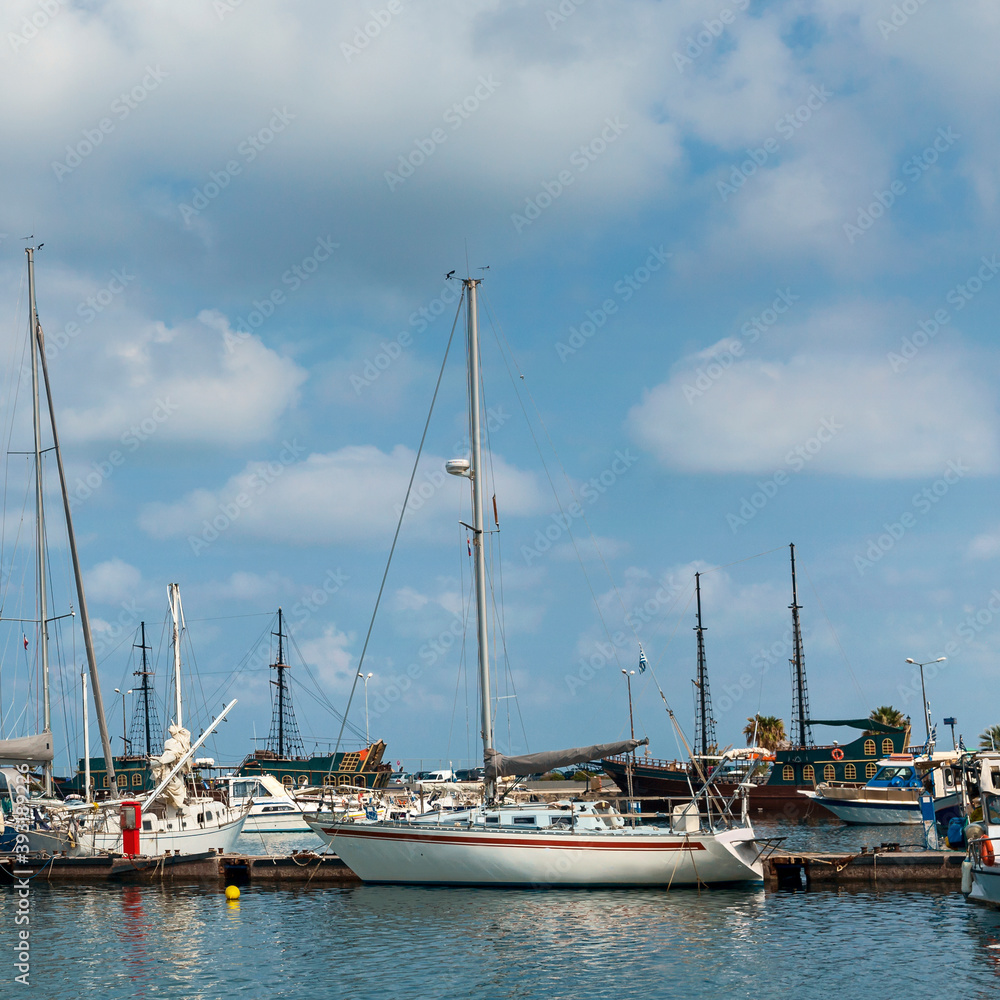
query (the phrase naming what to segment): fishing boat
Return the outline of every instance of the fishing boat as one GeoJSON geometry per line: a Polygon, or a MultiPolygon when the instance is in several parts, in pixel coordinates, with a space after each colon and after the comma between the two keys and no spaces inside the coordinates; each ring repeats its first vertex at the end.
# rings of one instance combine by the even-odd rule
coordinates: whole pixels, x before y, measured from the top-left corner
{"type": "Polygon", "coordinates": [[[922,821],[920,798],[926,791],[932,795],[936,823],[944,826],[962,811],[960,781],[955,768],[960,755],[953,752],[934,752],[930,754],[894,754],[875,762],[876,770],[872,778],[862,787],[823,781],[814,790],[800,789],[798,793],[815,801],[845,823],[860,825],[919,825],[922,821]]]}
{"type": "Polygon", "coordinates": [[[980,751],[967,765],[970,806],[978,793],[979,804],[972,816],[973,821],[966,829],[968,849],[967,859],[963,864],[962,891],[970,901],[981,903],[1000,909],[1000,753],[993,751],[980,751]]]}
{"type": "Polygon", "coordinates": [[[755,837],[739,796],[722,800],[709,782],[696,794],[673,806],[660,824],[638,822],[634,816],[624,817],[609,802],[582,802],[506,804],[498,796],[498,780],[506,776],[524,776],[631,751],[649,741],[637,740],[506,757],[495,749],[492,710],[484,509],[477,290],[482,278],[462,280],[466,310],[470,459],[450,459],[445,470],[470,482],[475,577],[476,623],[481,729],[485,768],[483,800],[472,808],[431,813],[407,820],[326,821],[320,816],[306,818],[352,870],[365,882],[508,887],[577,886],[672,886],[763,881],[762,846],[755,837]]]}
{"type": "MultiPolygon", "coordinates": [[[[821,801],[800,795],[801,790],[814,788],[817,781],[836,782],[857,787],[874,776],[877,758],[904,751],[910,734],[906,727],[894,727],[872,719],[821,720],[809,718],[809,703],[797,590],[795,544],[789,545],[791,562],[793,658],[789,659],[793,681],[793,745],[771,748],[770,759],[743,760],[749,774],[716,775],[720,793],[730,795],[742,780],[747,782],[750,815],[798,822],[807,819],[831,819],[835,816],[821,801]],[[845,743],[816,744],[811,730],[816,726],[848,727],[864,731],[863,735],[845,743]]],[[[718,764],[706,662],[701,608],[700,575],[696,573],[698,656],[696,688],[696,739],[692,761],[660,760],[629,755],[604,758],[601,765],[622,791],[631,786],[633,794],[651,799],[683,796],[688,789],[701,787],[702,776],[718,764]]]]}

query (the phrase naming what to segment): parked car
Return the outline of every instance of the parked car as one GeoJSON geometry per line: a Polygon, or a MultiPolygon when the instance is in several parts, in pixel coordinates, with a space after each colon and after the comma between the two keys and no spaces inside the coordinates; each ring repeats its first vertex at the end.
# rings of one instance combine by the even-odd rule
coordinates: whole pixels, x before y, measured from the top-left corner
{"type": "Polygon", "coordinates": [[[389,786],[398,788],[405,787],[414,777],[407,772],[403,771],[395,771],[390,777],[389,786]]]}
{"type": "Polygon", "coordinates": [[[485,780],[485,768],[481,767],[467,769],[461,769],[455,772],[455,780],[461,782],[479,782],[485,780]]]}

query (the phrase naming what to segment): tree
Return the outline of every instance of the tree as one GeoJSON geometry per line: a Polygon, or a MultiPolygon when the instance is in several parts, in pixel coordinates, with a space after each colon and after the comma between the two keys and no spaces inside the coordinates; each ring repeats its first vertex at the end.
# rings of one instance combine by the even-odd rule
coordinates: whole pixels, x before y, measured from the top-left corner
{"type": "Polygon", "coordinates": [[[872,710],[869,716],[870,721],[878,722],[895,728],[904,729],[909,725],[910,719],[900,711],[891,706],[881,706],[872,710]]]}
{"type": "Polygon", "coordinates": [[[742,730],[749,746],[755,739],[756,745],[772,750],[777,749],[787,743],[783,719],[778,717],[758,714],[754,717],[747,719],[747,726],[742,730]]]}
{"type": "Polygon", "coordinates": [[[1000,749],[1000,725],[994,725],[987,728],[979,737],[979,748],[989,750],[996,749],[1000,749]]]}

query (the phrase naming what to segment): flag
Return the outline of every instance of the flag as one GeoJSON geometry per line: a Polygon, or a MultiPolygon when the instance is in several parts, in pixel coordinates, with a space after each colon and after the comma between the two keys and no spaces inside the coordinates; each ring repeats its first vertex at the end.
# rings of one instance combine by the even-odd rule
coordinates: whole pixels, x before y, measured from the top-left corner
{"type": "Polygon", "coordinates": [[[467,542],[468,554],[470,557],[472,556],[471,541],[468,535],[467,536],[467,542]]]}
{"type": "Polygon", "coordinates": [[[27,650],[29,646],[29,642],[27,638],[26,634],[23,634],[23,641],[25,650],[27,650]]]}
{"type": "Polygon", "coordinates": [[[639,648],[639,674],[643,673],[648,665],[648,662],[640,643],[639,648]]]}

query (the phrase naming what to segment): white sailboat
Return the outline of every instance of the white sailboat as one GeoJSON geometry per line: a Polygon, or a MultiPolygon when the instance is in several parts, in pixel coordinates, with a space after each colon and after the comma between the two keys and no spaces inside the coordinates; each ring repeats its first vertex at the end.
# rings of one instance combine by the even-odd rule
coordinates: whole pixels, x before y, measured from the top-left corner
{"type": "MultiPolygon", "coordinates": [[[[43,733],[17,740],[0,741],[0,764],[42,764],[44,769],[44,795],[30,799],[27,806],[31,819],[26,831],[30,850],[77,855],[124,851],[122,822],[126,812],[138,825],[139,853],[158,854],[168,850],[190,853],[216,848],[230,851],[241,831],[249,806],[234,809],[226,802],[193,792],[185,778],[190,772],[190,757],[232,706],[232,702],[192,748],[188,731],[182,725],[179,637],[181,611],[179,589],[172,583],[170,593],[174,624],[176,691],[176,720],[163,755],[154,759],[154,778],[164,777],[160,787],[142,803],[116,799],[90,803],[89,779],[84,803],[67,803],[53,797],[51,776],[52,748],[48,672],[48,627],[43,490],[41,463],[42,446],[39,395],[39,372],[44,380],[51,435],[60,481],[70,552],[74,570],[81,623],[110,789],[118,791],[111,746],[105,718],[87,608],[60,448],[35,294],[33,247],[28,249],[29,316],[32,377],[35,472],[36,535],[40,649],[43,698],[43,733]]],[[[10,773],[7,787],[17,778],[10,773]]],[[[89,746],[83,755],[89,761],[89,746]]]]}
{"type": "Polygon", "coordinates": [[[566,802],[510,805],[497,801],[498,778],[532,773],[630,751],[645,741],[637,740],[508,758],[495,751],[491,710],[480,419],[480,392],[477,287],[481,279],[466,278],[468,382],[471,458],[448,461],[447,472],[470,479],[472,490],[479,682],[482,735],[486,772],[483,803],[472,809],[432,813],[410,820],[345,821],[316,816],[306,820],[364,882],[504,886],[671,886],[763,881],[761,849],[746,818],[745,797],[740,816],[733,816],[731,803],[720,800],[709,782],[693,800],[676,805],[665,826],[648,825],[623,817],[607,802],[566,802]]]}

